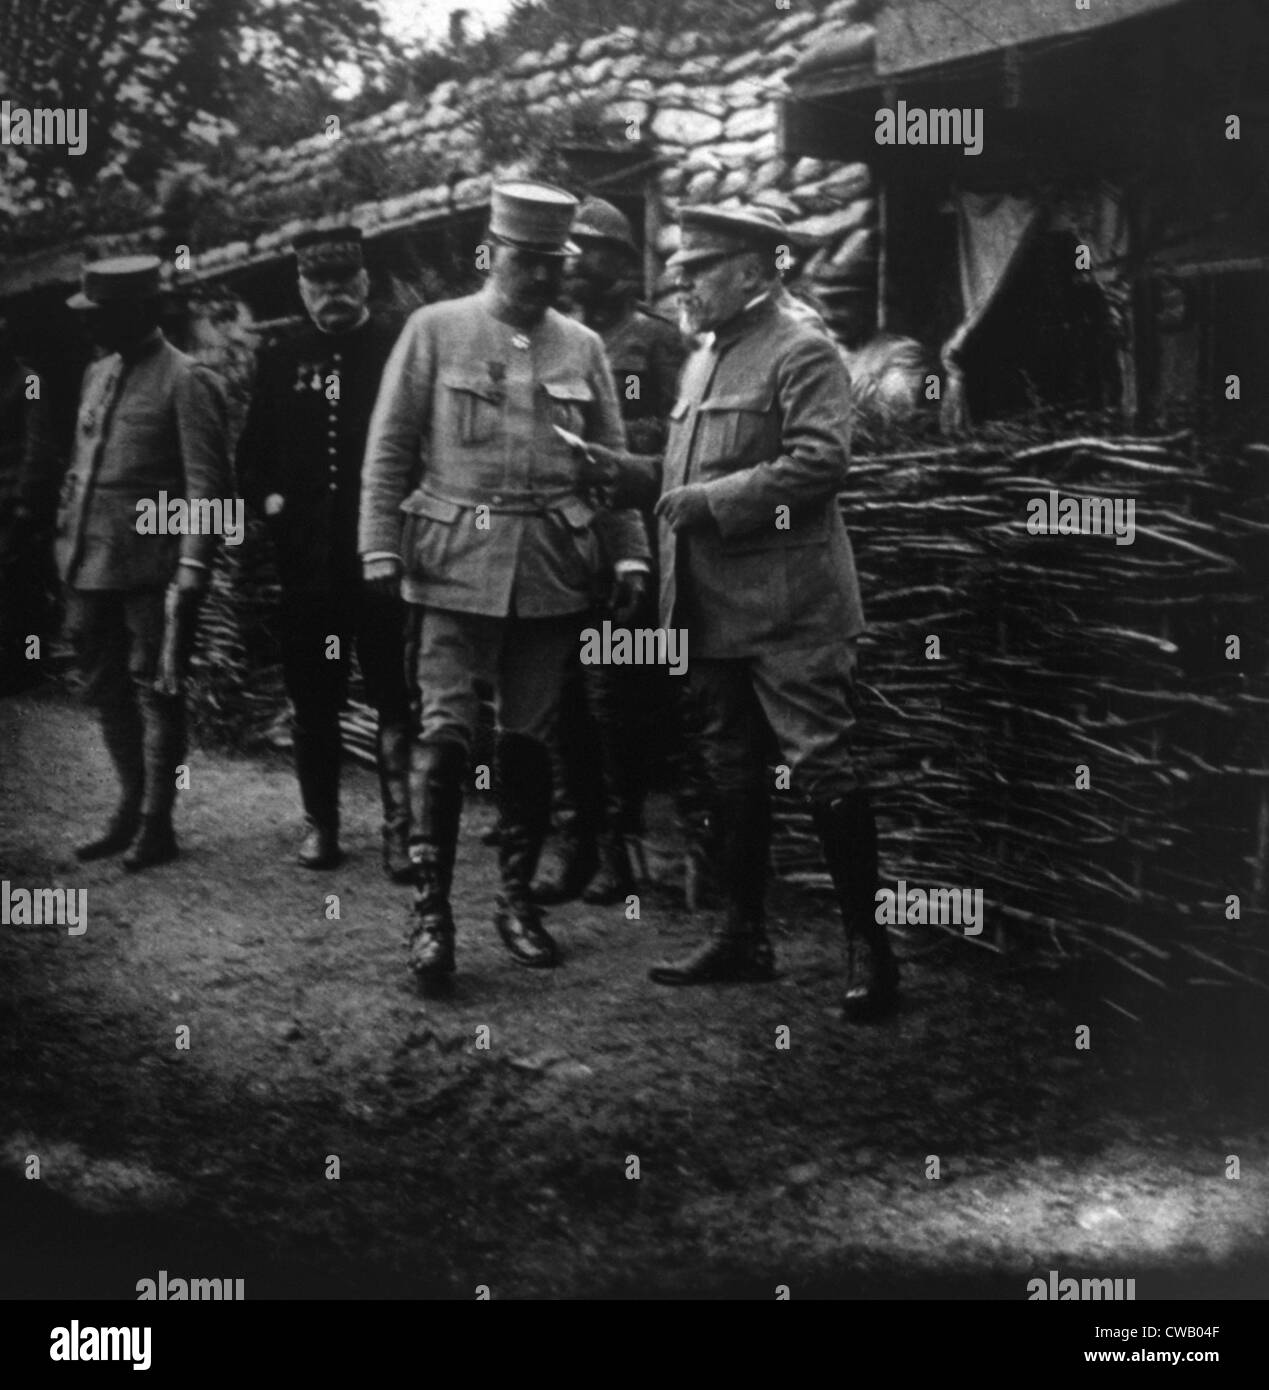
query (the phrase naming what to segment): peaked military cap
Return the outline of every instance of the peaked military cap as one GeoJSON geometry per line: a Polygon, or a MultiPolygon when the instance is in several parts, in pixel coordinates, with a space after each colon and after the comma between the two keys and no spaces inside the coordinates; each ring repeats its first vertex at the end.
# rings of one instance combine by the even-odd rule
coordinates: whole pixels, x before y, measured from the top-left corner
{"type": "Polygon", "coordinates": [[[544,255],[563,256],[579,254],[579,248],[569,238],[570,227],[579,205],[578,200],[566,191],[553,185],[527,180],[517,180],[495,185],[491,191],[490,235],[507,245],[544,255]]]}
{"type": "Polygon", "coordinates": [[[807,240],[792,230],[773,208],[759,206],[737,209],[724,209],[697,205],[683,208],[680,213],[681,247],[668,259],[667,268],[676,268],[746,251],[772,249],[779,245],[804,246],[807,240]]]}
{"type": "Polygon", "coordinates": [[[90,310],[106,304],[146,300],[159,295],[161,288],[161,262],[157,256],[138,255],[104,259],[87,264],[83,269],[81,290],[66,301],[73,310],[90,310]]]}

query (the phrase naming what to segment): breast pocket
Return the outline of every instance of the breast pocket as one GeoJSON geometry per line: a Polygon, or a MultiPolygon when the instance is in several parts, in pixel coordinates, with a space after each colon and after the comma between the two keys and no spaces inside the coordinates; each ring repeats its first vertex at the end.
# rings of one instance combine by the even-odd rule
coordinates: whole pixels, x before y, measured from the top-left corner
{"type": "Polygon", "coordinates": [[[770,391],[763,393],[733,394],[713,397],[698,406],[696,456],[702,468],[711,464],[742,465],[776,457],[779,447],[779,432],[770,391]]]}
{"type": "Polygon", "coordinates": [[[501,427],[504,398],[503,390],[489,379],[470,373],[451,371],[440,374],[441,404],[444,418],[443,431],[445,436],[468,446],[486,443],[496,437],[501,427]]]}
{"type": "Polygon", "coordinates": [[[543,390],[547,399],[549,422],[577,434],[583,434],[588,423],[591,407],[595,398],[591,385],[582,378],[543,383],[543,390]]]}

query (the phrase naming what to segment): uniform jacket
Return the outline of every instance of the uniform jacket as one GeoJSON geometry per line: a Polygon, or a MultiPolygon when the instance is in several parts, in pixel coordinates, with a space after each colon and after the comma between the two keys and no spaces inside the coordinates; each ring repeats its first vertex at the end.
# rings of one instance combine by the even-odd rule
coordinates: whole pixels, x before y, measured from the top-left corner
{"type": "Polygon", "coordinates": [[[275,493],[284,497],[283,510],[266,519],[283,588],[291,593],[320,593],[358,588],[362,577],[356,542],[362,463],[369,420],[384,367],[397,336],[400,324],[372,317],[358,328],[343,334],[324,333],[309,322],[296,336],[265,348],[260,355],[252,398],[235,457],[239,483],[246,501],[263,515],[265,497],[275,493]]]}
{"type": "Polygon", "coordinates": [[[704,483],[714,527],[675,534],[663,520],[659,526],[662,624],[688,627],[694,657],[742,657],[777,648],[815,645],[859,635],[864,620],[852,550],[836,501],[848,469],[850,430],[850,381],[833,342],[822,331],[787,313],[769,296],[724,326],[689,358],[671,418],[665,459],[644,469],[643,490],[658,472],[663,492],[688,483],[704,483]]]}
{"type": "Polygon", "coordinates": [[[83,590],[127,590],[167,586],[182,557],[210,564],[217,542],[216,535],[138,535],[138,501],[182,498],[232,501],[232,488],[227,456],[225,396],[218,376],[173,347],[158,330],[126,359],[115,353],[91,363],[84,376],[71,463],[62,485],[55,552],[61,578],[71,587],[83,590]]]}
{"type": "MultiPolygon", "coordinates": [[[[363,471],[359,551],[397,555],[404,562],[403,596],[412,603],[489,616],[543,617],[578,612],[591,604],[594,583],[605,563],[594,524],[596,512],[579,480],[578,458],[553,429],[555,425],[613,448],[625,445],[621,417],[600,339],[590,329],[552,310],[526,334],[498,320],[490,310],[491,291],[422,308],[410,318],[388,361],[372,416],[363,471]]],[[[647,558],[650,552],[637,515],[625,515],[612,559],[647,558]]]]}
{"type": "Polygon", "coordinates": [[[677,396],[678,381],[686,353],[680,334],[673,324],[638,305],[632,305],[630,313],[602,334],[625,424],[630,450],[640,454],[662,453],[664,446],[668,416],[677,396]],[[638,385],[632,395],[632,381],[638,385]]]}

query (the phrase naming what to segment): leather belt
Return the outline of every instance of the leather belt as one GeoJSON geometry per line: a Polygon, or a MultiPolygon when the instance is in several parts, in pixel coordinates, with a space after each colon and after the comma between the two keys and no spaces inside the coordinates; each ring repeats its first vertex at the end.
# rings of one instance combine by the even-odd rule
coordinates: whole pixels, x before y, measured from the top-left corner
{"type": "Polygon", "coordinates": [[[490,491],[457,488],[442,491],[434,487],[422,486],[419,491],[433,499],[466,508],[485,506],[493,513],[532,515],[544,514],[557,509],[561,503],[578,497],[578,493],[572,490],[546,492],[490,491]]]}

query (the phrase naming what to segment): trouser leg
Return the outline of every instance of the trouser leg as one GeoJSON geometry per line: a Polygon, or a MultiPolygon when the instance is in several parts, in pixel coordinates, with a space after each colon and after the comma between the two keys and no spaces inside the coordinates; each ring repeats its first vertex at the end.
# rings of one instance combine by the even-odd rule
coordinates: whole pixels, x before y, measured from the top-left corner
{"type": "Polygon", "coordinates": [[[128,637],[123,594],[69,591],[67,605],[67,630],[75,649],[85,702],[96,710],[106,749],[113,767],[118,789],[115,811],[103,832],[75,849],[76,857],[86,861],[124,852],[139,828],[145,783],[144,728],[128,666],[128,637]]]}
{"type": "Polygon", "coordinates": [[[704,709],[706,746],[715,783],[721,871],[727,906],[724,917],[715,923],[709,940],[684,958],[655,965],[650,976],[658,983],[678,985],[730,981],[766,981],[774,977],[773,953],[765,930],[765,894],[769,856],[770,822],[769,794],[765,784],[765,751],[771,735],[751,687],[748,661],[743,660],[699,660],[693,664],[692,678],[704,709]]]}
{"type": "Polygon", "coordinates": [[[551,967],[558,962],[556,943],[541,925],[541,914],[530,890],[549,823],[551,792],[551,772],[547,741],[558,723],[563,686],[576,649],[577,617],[505,620],[501,631],[495,692],[499,734],[496,780],[501,830],[499,847],[500,885],[494,926],[516,963],[532,967],[551,967]]]}
{"type": "Polygon", "coordinates": [[[394,881],[409,881],[412,875],[409,848],[411,814],[410,801],[411,699],[407,669],[405,605],[400,600],[364,597],[360,600],[357,627],[357,650],[367,697],[377,713],[376,760],[383,813],[383,858],[385,870],[394,881]]]}
{"type": "Polygon", "coordinates": [[[545,739],[551,766],[554,837],[547,848],[532,887],[534,899],[543,904],[556,904],[576,898],[588,884],[597,867],[597,834],[602,812],[602,786],[599,763],[599,736],[586,696],[583,668],[574,659],[565,676],[556,723],[545,739]]]}
{"type": "MultiPolygon", "coordinates": [[[[129,670],[142,723],[145,783],[140,830],[122,863],[132,873],[176,858],[178,851],[173,825],[173,810],[178,789],[178,770],[187,757],[187,724],[184,694],[158,694],[155,687],[167,618],[163,591],[129,595],[125,605],[129,644],[129,670]]],[[[197,620],[197,601],[191,596],[184,601],[190,605],[181,617],[176,662],[178,678],[183,681],[192,652],[197,620]]]]}
{"type": "Polygon", "coordinates": [[[598,840],[598,871],[581,896],[589,904],[604,905],[618,902],[634,891],[634,878],[625,838],[636,831],[640,814],[632,773],[632,696],[639,687],[646,687],[645,673],[623,668],[592,666],[583,669],[587,698],[598,734],[599,764],[602,774],[603,807],[598,840]]]}
{"type": "Polygon", "coordinates": [[[298,854],[299,862],[309,868],[327,868],[339,862],[339,801],[342,749],[339,716],[347,670],[349,631],[341,624],[331,602],[321,597],[296,596],[287,598],[282,605],[282,647],[284,682],[292,705],[292,736],[296,772],[308,831],[298,854]],[[337,655],[329,643],[338,642],[337,655]]]}
{"type": "Polygon", "coordinates": [[[852,641],[754,659],[754,691],[773,729],[790,772],[791,788],[809,803],[824,859],[833,881],[848,943],[862,942],[865,954],[865,983],[848,989],[845,1000],[846,1015],[863,1021],[887,1016],[897,1005],[898,970],[885,926],[875,920],[878,871],[877,829],[868,792],[859,782],[850,747],[855,715],[856,644],[852,641]]]}

